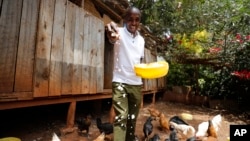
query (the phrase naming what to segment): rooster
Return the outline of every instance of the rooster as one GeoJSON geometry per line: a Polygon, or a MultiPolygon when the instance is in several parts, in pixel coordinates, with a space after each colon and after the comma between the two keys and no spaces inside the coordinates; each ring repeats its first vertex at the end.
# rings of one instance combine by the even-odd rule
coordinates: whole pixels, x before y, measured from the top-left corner
{"type": "Polygon", "coordinates": [[[187,139],[192,137],[195,136],[195,131],[194,127],[193,127],[189,125],[181,124],[177,124],[174,122],[170,122],[170,125],[174,127],[177,131],[179,133],[183,136],[182,137],[187,139]]]}
{"type": "Polygon", "coordinates": [[[153,119],[150,115],[150,118],[149,116],[143,126],[143,131],[145,139],[148,140],[149,135],[151,134],[153,130],[153,126],[152,121],[153,119]]]}
{"type": "Polygon", "coordinates": [[[209,125],[209,121],[207,121],[203,122],[198,125],[198,130],[196,134],[196,137],[204,137],[208,134],[207,133],[215,135],[214,134],[217,136],[217,133],[221,125],[222,118],[220,114],[219,114],[215,116],[214,116],[211,121],[210,123],[210,127],[209,125]]]}
{"type": "Polygon", "coordinates": [[[155,117],[159,117],[160,113],[157,109],[152,108],[148,108],[148,110],[151,116],[157,118],[155,117]]]}
{"type": "Polygon", "coordinates": [[[212,121],[210,119],[208,122],[208,128],[207,133],[209,138],[210,136],[216,138],[217,138],[217,134],[215,130],[215,126],[214,128],[212,121]]]}
{"type": "Polygon", "coordinates": [[[103,131],[97,138],[92,141],[104,141],[105,139],[105,133],[103,131]]]}
{"type": "Polygon", "coordinates": [[[97,128],[98,128],[101,134],[103,132],[107,135],[113,133],[113,124],[109,122],[102,123],[101,119],[99,118],[96,119],[97,128]]]}
{"type": "Polygon", "coordinates": [[[163,130],[168,132],[169,130],[169,122],[165,115],[162,113],[160,113],[159,117],[161,118],[159,120],[160,126],[163,130]]]}
{"type": "Polygon", "coordinates": [[[86,116],[88,117],[81,117],[77,119],[76,118],[76,122],[78,126],[78,128],[82,134],[82,131],[86,130],[87,136],[89,135],[89,128],[91,124],[91,116],[89,115],[86,116]]]}

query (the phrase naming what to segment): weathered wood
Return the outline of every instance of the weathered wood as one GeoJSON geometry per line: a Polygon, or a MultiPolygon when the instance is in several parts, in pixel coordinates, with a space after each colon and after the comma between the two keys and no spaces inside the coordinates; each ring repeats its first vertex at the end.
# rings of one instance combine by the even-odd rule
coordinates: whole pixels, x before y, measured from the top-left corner
{"type": "Polygon", "coordinates": [[[97,84],[97,88],[96,92],[99,93],[103,91],[104,86],[103,82],[104,84],[104,26],[103,22],[98,19],[95,20],[97,21],[96,24],[97,28],[95,29],[97,30],[96,33],[96,40],[97,38],[96,46],[97,50],[96,55],[96,67],[97,81],[96,79],[97,84]]]}
{"type": "Polygon", "coordinates": [[[72,92],[72,86],[73,76],[74,70],[73,72],[74,46],[74,42],[75,24],[75,4],[74,4],[69,1],[68,1],[66,13],[65,26],[64,46],[63,55],[62,80],[62,94],[71,94],[72,92]]]}
{"type": "MultiPolygon", "coordinates": [[[[46,98],[48,99],[42,98],[30,100],[26,99],[25,103],[24,101],[17,100],[19,101],[14,100],[16,101],[3,102],[0,102],[0,110],[12,109],[17,108],[30,107],[35,106],[46,105],[55,104],[64,103],[68,103],[74,101],[84,101],[100,99],[104,99],[111,98],[111,95],[109,94],[97,94],[93,95],[83,95],[71,96],[67,97],[67,96],[59,98],[46,98]]],[[[28,96],[28,95],[32,96],[32,93],[30,92],[17,92],[20,94],[16,94],[17,96],[18,97],[26,95],[28,96]]],[[[15,93],[6,93],[6,95],[10,95],[14,94],[15,96],[15,93]]],[[[0,94],[0,97],[2,97],[2,94],[0,94]]]]}
{"type": "Polygon", "coordinates": [[[105,63],[104,68],[104,89],[111,89],[112,87],[112,80],[113,70],[114,60],[113,62],[114,54],[114,50],[113,45],[109,43],[108,39],[105,39],[105,43],[104,56],[104,65],[105,63]]]}
{"type": "Polygon", "coordinates": [[[49,88],[50,62],[51,41],[52,35],[53,20],[55,4],[55,0],[41,0],[40,3],[40,10],[38,24],[37,44],[36,51],[35,67],[34,82],[34,97],[43,97],[48,96],[49,92],[48,90],[49,88]]]}
{"type": "MultiPolygon", "coordinates": [[[[33,93],[31,92],[13,92],[9,93],[1,93],[0,96],[0,102],[5,102],[16,101],[29,100],[33,99],[33,93]]],[[[1,106],[0,104],[0,108],[1,107],[0,110],[1,110],[2,107],[1,106]]]]}
{"type": "Polygon", "coordinates": [[[91,47],[90,43],[91,39],[90,36],[91,32],[91,28],[89,27],[92,27],[91,19],[91,15],[86,12],[85,11],[84,18],[84,31],[83,52],[83,57],[82,66],[83,64],[82,73],[82,93],[89,93],[89,89],[90,85],[89,83],[90,79],[89,70],[90,72],[90,53],[91,47]]]}
{"type": "Polygon", "coordinates": [[[2,3],[0,14],[0,45],[0,92],[12,92],[14,87],[14,78],[16,62],[17,50],[19,33],[20,29],[21,14],[22,8],[22,0],[3,0],[2,3]]]}
{"type": "Polygon", "coordinates": [[[83,9],[76,7],[75,25],[74,33],[75,31],[74,40],[74,64],[73,68],[74,70],[72,86],[72,94],[79,94],[81,93],[81,89],[82,69],[82,61],[83,57],[82,53],[83,47],[83,36],[84,18],[84,13],[83,9]]]}
{"type": "Polygon", "coordinates": [[[34,63],[35,51],[36,35],[37,25],[39,6],[39,0],[23,0],[22,16],[21,21],[20,31],[18,45],[17,61],[15,74],[15,82],[14,91],[16,92],[29,91],[31,92],[33,87],[33,75],[34,63]]]}
{"type": "Polygon", "coordinates": [[[62,67],[63,56],[64,40],[65,24],[65,20],[66,10],[67,0],[56,0],[55,7],[54,19],[53,24],[53,31],[52,42],[50,60],[50,67],[49,86],[49,96],[54,96],[61,95],[61,91],[62,67]]]}
{"type": "Polygon", "coordinates": [[[93,94],[97,92],[97,70],[96,66],[97,56],[97,37],[96,39],[97,31],[97,20],[95,19],[96,18],[92,16],[90,17],[91,21],[91,25],[88,26],[91,27],[91,33],[89,34],[90,38],[90,43],[88,48],[90,48],[90,53],[89,51],[90,55],[89,57],[90,65],[90,69],[89,73],[90,77],[89,86],[89,93],[92,93],[93,94]]]}

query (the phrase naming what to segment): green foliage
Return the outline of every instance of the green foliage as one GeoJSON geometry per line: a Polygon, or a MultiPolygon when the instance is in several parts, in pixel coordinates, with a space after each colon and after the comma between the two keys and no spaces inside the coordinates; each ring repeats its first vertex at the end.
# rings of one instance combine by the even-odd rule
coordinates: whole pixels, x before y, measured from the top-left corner
{"type": "Polygon", "coordinates": [[[250,88],[249,79],[241,79],[231,73],[245,70],[250,72],[250,53],[249,40],[245,37],[250,36],[250,4],[249,0],[177,0],[170,1],[162,0],[151,0],[147,1],[141,0],[131,0],[132,4],[142,9],[143,15],[143,24],[149,27],[153,34],[163,39],[163,33],[169,28],[173,34],[174,40],[163,45],[165,48],[158,53],[163,55],[170,64],[170,68],[168,76],[168,84],[175,85],[190,85],[202,90],[200,94],[207,95],[219,98],[229,98],[246,99],[250,94],[249,90],[250,88]],[[200,32],[206,30],[209,35],[208,40],[193,40],[195,32],[200,32]],[[184,44],[180,44],[180,40],[184,44]]]}

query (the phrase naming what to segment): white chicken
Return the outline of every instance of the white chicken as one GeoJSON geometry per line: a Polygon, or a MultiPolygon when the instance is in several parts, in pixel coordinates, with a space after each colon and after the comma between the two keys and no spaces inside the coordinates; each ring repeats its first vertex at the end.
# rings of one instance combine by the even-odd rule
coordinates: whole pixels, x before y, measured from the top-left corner
{"type": "Polygon", "coordinates": [[[52,140],[53,141],[61,141],[59,137],[58,137],[56,133],[53,133],[52,140]]]}
{"type": "MultiPolygon", "coordinates": [[[[206,122],[203,122],[198,125],[198,131],[196,133],[196,137],[205,137],[207,135],[208,127],[209,124],[207,120],[206,122]]],[[[220,114],[217,115],[211,120],[213,125],[216,132],[218,132],[219,129],[221,125],[222,118],[220,114]]]]}
{"type": "Polygon", "coordinates": [[[180,133],[182,137],[187,139],[195,136],[195,131],[194,127],[193,127],[189,125],[182,124],[178,124],[174,122],[170,122],[170,126],[171,125],[176,129],[178,133],[180,133]]]}

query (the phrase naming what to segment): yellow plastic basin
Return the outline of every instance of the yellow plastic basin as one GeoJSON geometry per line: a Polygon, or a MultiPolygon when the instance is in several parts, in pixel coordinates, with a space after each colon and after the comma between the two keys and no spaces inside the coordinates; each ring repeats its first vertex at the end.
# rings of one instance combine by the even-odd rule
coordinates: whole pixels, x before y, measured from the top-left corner
{"type": "Polygon", "coordinates": [[[167,62],[165,61],[159,61],[161,62],[146,63],[148,64],[143,63],[141,64],[137,64],[134,66],[134,70],[137,76],[139,76],[143,78],[148,79],[159,78],[164,76],[167,75],[169,68],[169,66],[167,62]]]}

